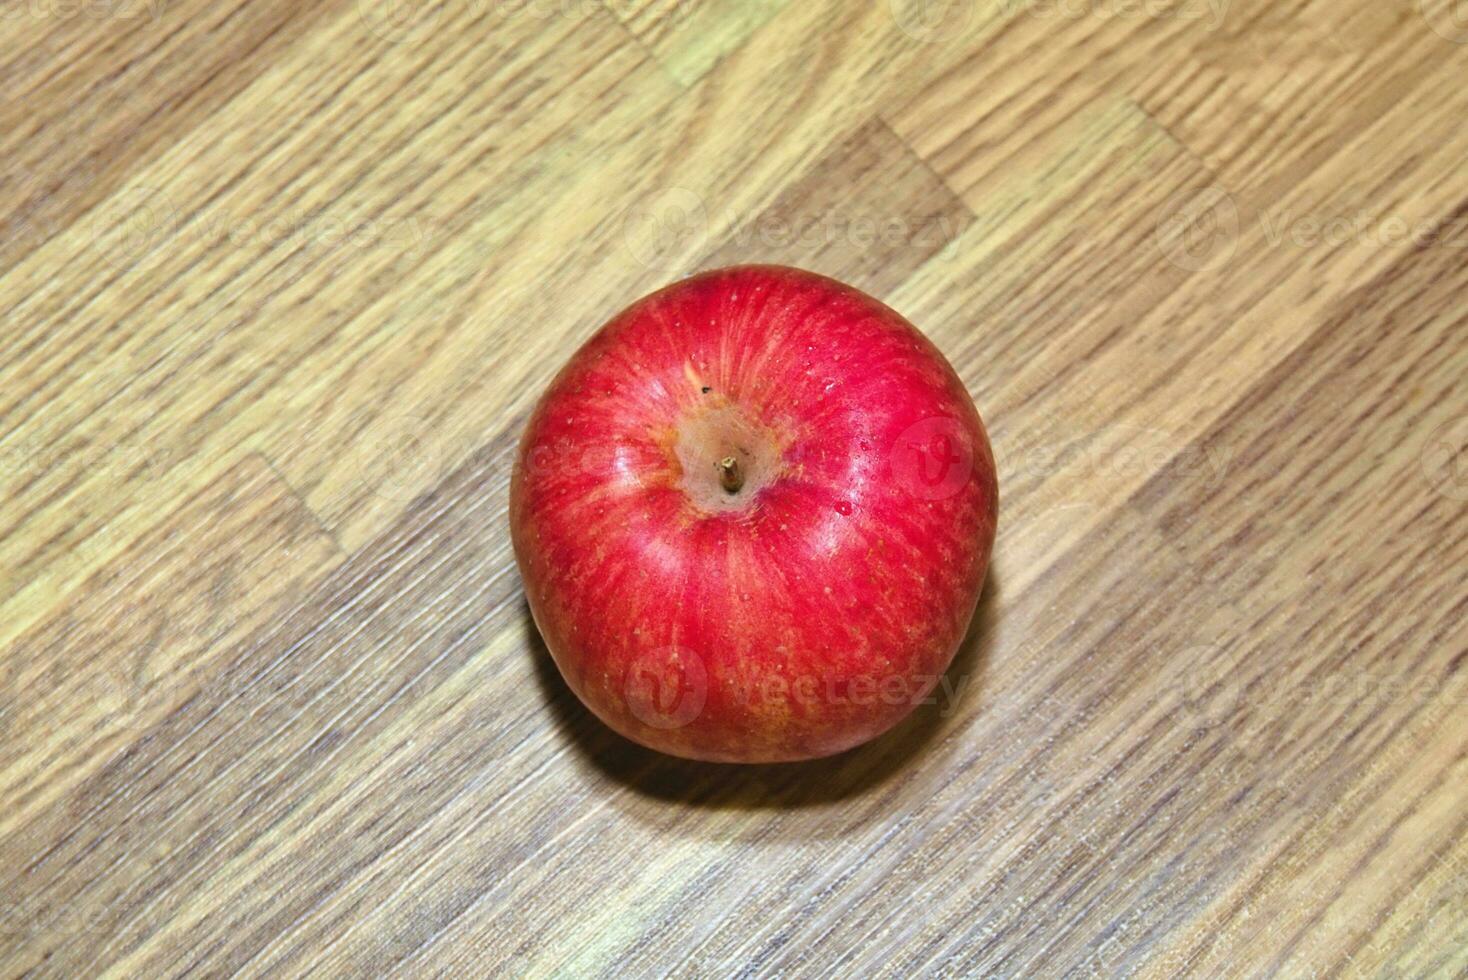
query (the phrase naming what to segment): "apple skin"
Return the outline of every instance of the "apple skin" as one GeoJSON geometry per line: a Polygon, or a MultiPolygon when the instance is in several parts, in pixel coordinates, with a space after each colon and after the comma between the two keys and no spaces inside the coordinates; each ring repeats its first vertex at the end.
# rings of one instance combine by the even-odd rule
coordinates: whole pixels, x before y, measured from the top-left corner
{"type": "Polygon", "coordinates": [[[925,700],[951,661],[974,615],[997,526],[997,485],[992,451],[978,412],[960,380],[938,349],[897,313],[854,288],[809,272],[775,266],[743,266],[707,272],[668,286],[630,306],[591,337],[554,379],[527,423],[512,478],[510,516],[513,543],[534,620],[570,689],[607,725],[638,743],[675,756],[710,761],[756,763],[801,760],[838,753],[882,734],[925,700]]]}

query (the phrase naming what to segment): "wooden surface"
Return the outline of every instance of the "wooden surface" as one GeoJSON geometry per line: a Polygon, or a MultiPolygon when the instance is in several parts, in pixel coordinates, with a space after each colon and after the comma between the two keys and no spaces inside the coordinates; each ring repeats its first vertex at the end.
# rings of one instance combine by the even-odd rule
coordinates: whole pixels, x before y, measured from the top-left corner
{"type": "Polygon", "coordinates": [[[6,975],[531,975],[1462,976],[1468,969],[1468,598],[1468,298],[1468,15],[1451,0],[871,0],[105,1],[0,5],[0,338],[0,799],[0,973],[6,975]],[[687,764],[638,750],[602,728],[568,695],[535,636],[508,547],[505,480],[527,408],[573,346],[630,299],[694,269],[758,259],[806,266],[874,291],[941,345],[975,395],[994,440],[1003,498],[996,558],[977,622],[936,701],[878,743],[821,764],[744,770],[687,764]]]}

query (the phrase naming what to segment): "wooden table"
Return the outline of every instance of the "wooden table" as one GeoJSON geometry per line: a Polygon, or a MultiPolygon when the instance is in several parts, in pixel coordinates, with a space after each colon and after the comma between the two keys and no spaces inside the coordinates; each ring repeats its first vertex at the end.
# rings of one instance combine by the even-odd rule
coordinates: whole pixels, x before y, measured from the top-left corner
{"type": "Polygon", "coordinates": [[[0,4],[0,161],[0,505],[2,972],[7,975],[546,975],[1461,976],[1468,967],[1468,597],[1468,298],[1468,18],[1449,0],[605,0],[96,0],[0,4]],[[508,547],[505,481],[528,407],[568,353],[616,308],[697,268],[758,260],[809,266],[880,295],[940,344],[976,397],[994,438],[1003,499],[994,567],[977,621],[936,702],[879,742],[821,764],[741,769],[688,764],[639,750],[602,728],[568,695],[534,634],[508,547]]]}

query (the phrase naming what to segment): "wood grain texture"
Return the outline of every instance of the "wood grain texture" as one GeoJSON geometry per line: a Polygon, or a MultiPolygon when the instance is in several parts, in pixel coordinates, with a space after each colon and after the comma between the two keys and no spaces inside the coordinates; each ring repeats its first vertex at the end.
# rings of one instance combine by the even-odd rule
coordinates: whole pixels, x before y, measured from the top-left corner
{"type": "Polygon", "coordinates": [[[1468,972],[1468,392],[1467,23],[1452,2],[912,0],[526,0],[207,4],[202,1],[0,6],[0,67],[14,98],[0,113],[0,862],[0,976],[659,976],[808,975],[1460,977],[1468,972]],[[575,346],[622,305],[681,274],[742,260],[800,264],[871,290],[927,331],[973,391],[993,437],[1003,501],[994,565],[976,623],[935,701],[876,743],[821,763],[743,769],[683,763],[632,747],[587,715],[558,679],[524,606],[504,524],[512,449],[533,399],[575,346]]]}

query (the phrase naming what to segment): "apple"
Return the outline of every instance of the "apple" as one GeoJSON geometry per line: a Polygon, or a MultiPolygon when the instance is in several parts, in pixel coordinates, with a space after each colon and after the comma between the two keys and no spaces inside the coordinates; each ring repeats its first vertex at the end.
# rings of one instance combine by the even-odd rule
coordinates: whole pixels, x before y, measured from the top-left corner
{"type": "Polygon", "coordinates": [[[640,744],[683,758],[747,763],[801,760],[839,753],[887,731],[927,698],[952,660],[973,615],[985,576],[997,519],[997,485],[992,452],[978,412],[956,373],[935,346],[896,312],[852,287],[809,272],[775,266],[744,266],[707,272],[675,283],[633,304],[593,335],[556,376],[528,420],[512,475],[510,513],[513,544],[533,618],[570,689],[608,726],[640,744]]]}

